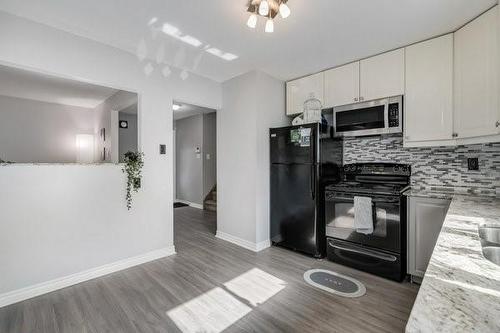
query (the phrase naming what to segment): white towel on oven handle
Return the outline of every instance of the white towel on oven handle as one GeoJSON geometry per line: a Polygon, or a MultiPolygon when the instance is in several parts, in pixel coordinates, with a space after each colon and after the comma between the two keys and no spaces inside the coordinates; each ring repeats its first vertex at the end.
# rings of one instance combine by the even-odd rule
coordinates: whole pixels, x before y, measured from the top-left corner
{"type": "Polygon", "coordinates": [[[373,219],[373,215],[372,198],[366,197],[354,196],[354,225],[356,232],[368,235],[373,233],[374,229],[373,219]]]}

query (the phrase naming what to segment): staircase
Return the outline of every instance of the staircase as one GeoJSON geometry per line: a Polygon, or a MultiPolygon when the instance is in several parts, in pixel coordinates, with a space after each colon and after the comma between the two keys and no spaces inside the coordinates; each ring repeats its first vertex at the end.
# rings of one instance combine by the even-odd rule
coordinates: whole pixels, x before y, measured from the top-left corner
{"type": "Polygon", "coordinates": [[[212,211],[216,212],[217,210],[217,193],[216,184],[212,189],[207,195],[204,200],[203,205],[204,210],[212,211]]]}

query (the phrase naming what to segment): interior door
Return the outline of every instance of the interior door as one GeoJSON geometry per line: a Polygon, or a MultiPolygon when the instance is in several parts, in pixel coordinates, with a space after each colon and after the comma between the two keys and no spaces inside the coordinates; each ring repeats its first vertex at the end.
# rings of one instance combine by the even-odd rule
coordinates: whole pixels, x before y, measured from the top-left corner
{"type": "Polygon", "coordinates": [[[271,164],[271,240],[276,243],[295,249],[312,254],[316,254],[316,199],[318,194],[317,185],[315,179],[317,165],[295,164],[271,164]]]}

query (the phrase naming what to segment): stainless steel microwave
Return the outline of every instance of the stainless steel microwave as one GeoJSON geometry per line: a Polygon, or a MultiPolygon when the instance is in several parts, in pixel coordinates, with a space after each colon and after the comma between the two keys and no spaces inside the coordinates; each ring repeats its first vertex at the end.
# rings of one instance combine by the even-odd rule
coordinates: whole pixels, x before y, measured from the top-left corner
{"type": "Polygon", "coordinates": [[[396,96],[387,98],[336,107],[333,110],[333,117],[334,137],[379,135],[384,134],[402,133],[403,109],[403,96],[396,96]]]}

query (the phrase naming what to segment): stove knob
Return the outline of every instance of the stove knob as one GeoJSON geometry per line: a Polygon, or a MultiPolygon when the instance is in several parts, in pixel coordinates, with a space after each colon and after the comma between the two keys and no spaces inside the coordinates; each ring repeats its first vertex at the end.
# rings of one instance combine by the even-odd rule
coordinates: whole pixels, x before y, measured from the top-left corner
{"type": "Polygon", "coordinates": [[[399,166],[394,166],[393,170],[395,174],[398,174],[399,172],[399,166]]]}
{"type": "Polygon", "coordinates": [[[403,174],[407,174],[408,170],[407,166],[402,166],[401,170],[403,174]]]}

